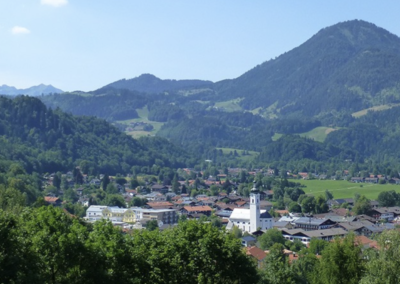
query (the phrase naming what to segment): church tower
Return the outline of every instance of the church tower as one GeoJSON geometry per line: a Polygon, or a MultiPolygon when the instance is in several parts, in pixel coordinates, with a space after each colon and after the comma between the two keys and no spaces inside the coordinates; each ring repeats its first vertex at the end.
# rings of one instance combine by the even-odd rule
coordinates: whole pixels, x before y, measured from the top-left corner
{"type": "Polygon", "coordinates": [[[257,230],[257,228],[261,227],[260,218],[260,196],[259,192],[256,187],[256,182],[253,182],[253,187],[250,194],[250,232],[258,231],[257,230]]]}

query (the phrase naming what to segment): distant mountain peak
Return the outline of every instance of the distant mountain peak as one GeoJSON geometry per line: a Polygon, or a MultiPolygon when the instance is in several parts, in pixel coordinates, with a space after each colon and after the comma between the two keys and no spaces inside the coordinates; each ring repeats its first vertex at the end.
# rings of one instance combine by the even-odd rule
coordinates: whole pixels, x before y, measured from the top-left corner
{"type": "Polygon", "coordinates": [[[183,89],[195,88],[200,87],[209,86],[213,84],[211,81],[195,80],[174,80],[166,79],[164,80],[159,78],[154,75],[146,73],[134,78],[130,79],[123,79],[110,84],[104,87],[112,87],[116,89],[125,89],[137,91],[147,93],[159,93],[167,91],[175,91],[183,89]]]}
{"type": "Polygon", "coordinates": [[[52,93],[62,93],[64,92],[60,89],[56,88],[51,85],[40,84],[36,86],[34,86],[24,89],[18,89],[12,86],[10,86],[3,84],[0,88],[0,94],[3,95],[8,95],[13,96],[20,95],[39,96],[43,94],[46,95],[52,93]]]}

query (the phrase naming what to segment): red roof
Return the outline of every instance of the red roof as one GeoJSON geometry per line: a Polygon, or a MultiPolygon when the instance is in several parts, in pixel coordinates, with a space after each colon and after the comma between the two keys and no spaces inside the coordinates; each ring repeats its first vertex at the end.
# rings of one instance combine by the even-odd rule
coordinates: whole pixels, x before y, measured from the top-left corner
{"type": "Polygon", "coordinates": [[[212,208],[208,206],[185,206],[184,209],[189,212],[199,212],[208,211],[212,211],[212,208]]]}
{"type": "Polygon", "coordinates": [[[59,198],[57,197],[45,196],[44,199],[46,202],[55,202],[59,200],[59,198]]]}
{"type": "Polygon", "coordinates": [[[259,261],[263,260],[267,255],[263,250],[255,246],[250,247],[246,248],[246,254],[251,256],[255,258],[259,261]]]}

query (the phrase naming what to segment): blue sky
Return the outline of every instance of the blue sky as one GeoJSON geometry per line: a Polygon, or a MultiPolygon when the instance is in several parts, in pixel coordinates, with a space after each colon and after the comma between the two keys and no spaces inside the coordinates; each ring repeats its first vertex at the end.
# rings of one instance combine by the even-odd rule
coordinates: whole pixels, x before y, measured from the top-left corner
{"type": "Polygon", "coordinates": [[[400,1],[392,0],[379,1],[361,0],[314,1],[260,0],[249,1],[223,0],[141,0],[0,0],[0,83],[23,88],[42,83],[51,84],[66,91],[81,90],[86,91],[93,90],[120,79],[136,77],[144,73],[150,73],[162,79],[199,79],[215,81],[237,77],[257,65],[292,49],[301,44],[323,28],[346,20],[361,19],[372,23],[400,36],[400,1]]]}

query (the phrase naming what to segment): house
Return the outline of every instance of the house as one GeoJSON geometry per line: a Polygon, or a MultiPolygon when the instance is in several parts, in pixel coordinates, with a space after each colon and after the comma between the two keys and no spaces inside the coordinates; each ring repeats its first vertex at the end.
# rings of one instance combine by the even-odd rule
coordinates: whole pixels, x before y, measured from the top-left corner
{"type": "Polygon", "coordinates": [[[212,212],[212,208],[208,206],[184,206],[181,212],[184,214],[197,214],[201,213],[207,216],[210,216],[212,212]]]}
{"type": "Polygon", "coordinates": [[[56,207],[57,207],[61,206],[62,202],[61,201],[58,197],[50,196],[46,196],[45,195],[44,200],[48,205],[52,205],[56,207]]]}
{"type": "Polygon", "coordinates": [[[366,183],[374,183],[374,184],[378,183],[379,179],[375,177],[368,177],[370,178],[365,178],[364,181],[366,183]]]}
{"type": "Polygon", "coordinates": [[[292,241],[296,240],[300,240],[303,244],[308,245],[313,237],[314,238],[329,241],[335,238],[336,237],[342,237],[346,235],[347,233],[348,232],[341,228],[332,228],[330,229],[306,231],[302,229],[281,229],[282,234],[285,239],[292,241]]]}
{"type": "Polygon", "coordinates": [[[167,201],[157,201],[155,202],[147,202],[147,206],[153,209],[173,209],[174,207],[175,206],[171,203],[167,201]]]}
{"type": "Polygon", "coordinates": [[[168,186],[167,186],[160,184],[155,184],[150,187],[152,193],[153,192],[159,192],[164,194],[168,192],[169,190],[168,186]]]}
{"type": "Polygon", "coordinates": [[[320,219],[309,217],[301,217],[296,220],[293,223],[296,229],[303,229],[307,231],[316,230],[322,230],[327,229],[334,226],[336,223],[329,219],[320,219]]]}
{"type": "Polygon", "coordinates": [[[261,268],[265,258],[266,258],[267,254],[262,250],[259,248],[255,246],[251,246],[253,247],[247,247],[246,250],[246,254],[256,261],[258,269],[259,268],[261,268]]]}
{"type": "Polygon", "coordinates": [[[241,240],[242,246],[247,247],[249,247],[254,246],[257,240],[255,237],[251,236],[245,236],[241,238],[241,240]]]}
{"type": "Polygon", "coordinates": [[[394,220],[399,214],[400,216],[400,207],[396,207],[388,207],[376,208],[372,209],[371,214],[372,217],[379,220],[384,220],[389,222],[394,220]]]}
{"type": "Polygon", "coordinates": [[[350,181],[354,183],[363,183],[364,182],[364,178],[362,177],[352,177],[350,181]]]}

